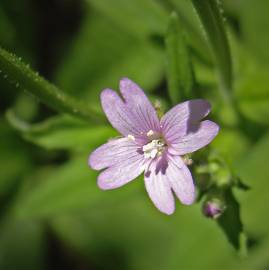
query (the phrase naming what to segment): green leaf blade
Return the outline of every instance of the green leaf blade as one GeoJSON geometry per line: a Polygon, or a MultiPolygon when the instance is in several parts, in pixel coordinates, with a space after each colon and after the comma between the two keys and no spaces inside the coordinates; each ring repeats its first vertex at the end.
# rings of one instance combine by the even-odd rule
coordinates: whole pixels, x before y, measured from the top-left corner
{"type": "MultiPolygon", "coordinates": [[[[221,227],[229,241],[240,253],[246,253],[246,241],[243,241],[242,238],[246,238],[243,229],[243,224],[241,220],[240,213],[240,205],[236,199],[231,189],[228,189],[225,193],[226,209],[222,216],[219,217],[218,222],[219,226],[221,227]]],[[[241,254],[244,255],[246,254],[241,254]]]]}
{"type": "Polygon", "coordinates": [[[192,78],[192,72],[188,50],[184,34],[177,15],[176,13],[172,13],[169,23],[165,39],[167,60],[167,69],[168,89],[170,97],[174,104],[188,98],[190,95],[193,83],[192,78]]]}
{"type": "Polygon", "coordinates": [[[96,125],[94,126],[90,125],[85,121],[66,115],[52,117],[40,123],[34,124],[30,124],[17,117],[13,111],[9,110],[6,115],[8,120],[12,127],[19,131],[25,139],[49,150],[69,150],[77,152],[88,152],[101,144],[108,139],[116,136],[117,134],[113,128],[106,125],[96,125]]]}
{"type": "Polygon", "coordinates": [[[203,27],[205,31],[217,66],[219,79],[220,88],[224,100],[231,103],[231,95],[233,75],[232,74],[232,65],[231,54],[227,36],[225,29],[224,22],[220,5],[220,2],[216,0],[200,1],[202,0],[192,0],[193,5],[199,17],[203,27]]]}

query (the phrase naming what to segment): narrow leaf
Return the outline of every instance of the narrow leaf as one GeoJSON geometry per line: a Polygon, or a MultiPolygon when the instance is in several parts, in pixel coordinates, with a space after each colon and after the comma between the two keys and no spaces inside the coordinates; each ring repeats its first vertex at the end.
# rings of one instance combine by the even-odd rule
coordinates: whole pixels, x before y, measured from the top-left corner
{"type": "Polygon", "coordinates": [[[232,65],[230,49],[224,25],[224,20],[221,13],[222,13],[219,0],[192,0],[193,5],[198,14],[198,15],[206,33],[217,67],[220,85],[220,89],[222,92],[223,97],[226,101],[230,102],[231,97],[229,92],[232,90],[232,65]]]}
{"type": "Polygon", "coordinates": [[[103,119],[103,116],[83,102],[77,100],[63,92],[53,85],[48,82],[40,76],[35,72],[30,69],[29,66],[23,63],[20,58],[0,48],[0,74],[10,83],[14,85],[14,88],[25,90],[38,98],[42,102],[56,110],[62,112],[68,113],[84,119],[90,119],[95,121],[103,119]]]}
{"type": "Polygon", "coordinates": [[[187,46],[184,34],[177,15],[176,13],[172,13],[169,23],[166,35],[165,41],[166,47],[167,65],[167,69],[168,89],[171,100],[175,104],[189,97],[192,87],[192,73],[189,55],[187,46]]]}
{"type": "Polygon", "coordinates": [[[97,125],[93,126],[84,121],[67,115],[52,117],[40,123],[34,124],[30,124],[17,117],[13,111],[9,110],[6,115],[8,120],[12,127],[21,132],[25,139],[47,149],[63,149],[89,153],[90,150],[98,146],[110,138],[115,137],[116,133],[113,128],[106,125],[97,125]]]}

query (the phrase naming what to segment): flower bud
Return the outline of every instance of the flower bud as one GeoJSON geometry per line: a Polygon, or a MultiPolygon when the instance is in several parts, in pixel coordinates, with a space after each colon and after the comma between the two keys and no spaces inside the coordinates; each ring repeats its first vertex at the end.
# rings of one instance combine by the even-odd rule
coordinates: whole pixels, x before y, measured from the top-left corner
{"type": "Polygon", "coordinates": [[[203,213],[206,217],[216,219],[221,216],[225,209],[226,208],[224,204],[221,200],[217,199],[212,199],[208,201],[206,201],[203,205],[203,213]]]}

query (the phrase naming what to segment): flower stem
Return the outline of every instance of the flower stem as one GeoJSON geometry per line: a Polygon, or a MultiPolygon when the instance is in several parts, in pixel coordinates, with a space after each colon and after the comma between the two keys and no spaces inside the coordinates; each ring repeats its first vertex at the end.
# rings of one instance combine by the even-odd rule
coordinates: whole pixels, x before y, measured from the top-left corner
{"type": "Polygon", "coordinates": [[[0,74],[10,83],[15,87],[23,91],[26,91],[38,98],[43,103],[60,112],[67,113],[75,116],[82,119],[91,120],[95,122],[105,122],[104,116],[95,109],[90,107],[88,104],[71,96],[57,88],[57,87],[50,83],[40,76],[35,72],[27,65],[22,62],[20,58],[6,51],[0,47],[0,74]]]}

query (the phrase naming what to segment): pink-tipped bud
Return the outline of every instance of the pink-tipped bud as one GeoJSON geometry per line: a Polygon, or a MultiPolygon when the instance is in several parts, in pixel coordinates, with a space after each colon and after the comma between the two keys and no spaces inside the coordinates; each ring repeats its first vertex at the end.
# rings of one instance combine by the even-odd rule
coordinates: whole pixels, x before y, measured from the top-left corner
{"type": "Polygon", "coordinates": [[[221,216],[225,209],[223,202],[218,199],[212,199],[210,200],[205,202],[203,206],[203,212],[206,217],[216,219],[221,216]]]}

